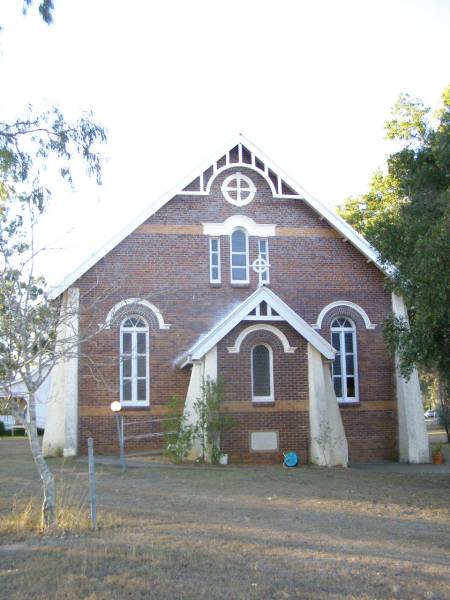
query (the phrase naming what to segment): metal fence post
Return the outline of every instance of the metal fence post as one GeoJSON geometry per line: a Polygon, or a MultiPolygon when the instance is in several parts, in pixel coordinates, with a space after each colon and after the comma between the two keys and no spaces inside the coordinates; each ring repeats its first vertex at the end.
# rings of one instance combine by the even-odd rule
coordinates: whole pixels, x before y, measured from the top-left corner
{"type": "Polygon", "coordinates": [[[124,426],[123,415],[116,412],[116,421],[119,441],[120,455],[120,463],[124,471],[126,469],[126,465],[124,447],[124,426]]]}
{"type": "Polygon", "coordinates": [[[94,449],[93,438],[89,437],[88,440],[88,451],[89,473],[90,499],[91,515],[91,519],[92,529],[97,530],[96,500],[96,491],[95,472],[94,453],[94,449]]]}

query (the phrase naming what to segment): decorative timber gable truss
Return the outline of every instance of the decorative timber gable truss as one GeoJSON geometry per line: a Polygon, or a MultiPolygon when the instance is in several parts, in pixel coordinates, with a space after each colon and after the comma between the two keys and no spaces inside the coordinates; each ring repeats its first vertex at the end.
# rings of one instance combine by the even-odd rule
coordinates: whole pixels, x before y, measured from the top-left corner
{"type": "Polygon", "coordinates": [[[350,243],[364,255],[368,262],[373,262],[379,269],[389,275],[389,271],[379,262],[375,249],[344,220],[332,210],[309,194],[297,183],[285,173],[248,139],[240,134],[224,146],[211,158],[159,199],[149,204],[148,208],[140,214],[116,235],[100,248],[95,251],[78,267],[49,292],[49,299],[56,298],[68,288],[110,251],[173,198],[179,195],[207,195],[216,176],[227,169],[236,168],[249,168],[262,175],[268,183],[275,199],[295,199],[304,202],[318,214],[320,220],[324,220],[342,235],[343,241],[350,243]]]}
{"type": "Polygon", "coordinates": [[[260,174],[267,182],[270,188],[274,198],[290,198],[303,199],[303,194],[297,192],[281,177],[280,170],[273,166],[269,166],[269,161],[266,157],[260,158],[263,155],[247,140],[244,142],[243,136],[239,136],[239,141],[235,146],[227,150],[224,155],[215,160],[206,170],[202,172],[182,190],[183,195],[209,195],[213,181],[219,174],[231,168],[249,168],[260,174]]]}

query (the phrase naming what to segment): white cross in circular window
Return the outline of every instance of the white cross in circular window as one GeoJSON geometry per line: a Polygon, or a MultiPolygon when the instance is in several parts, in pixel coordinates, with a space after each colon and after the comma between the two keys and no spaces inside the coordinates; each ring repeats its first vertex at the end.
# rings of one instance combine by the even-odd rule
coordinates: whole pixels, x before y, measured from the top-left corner
{"type": "Polygon", "coordinates": [[[241,173],[238,172],[231,175],[225,179],[222,185],[221,190],[226,200],[232,204],[238,206],[244,206],[252,201],[256,192],[256,187],[251,179],[241,173]]]}

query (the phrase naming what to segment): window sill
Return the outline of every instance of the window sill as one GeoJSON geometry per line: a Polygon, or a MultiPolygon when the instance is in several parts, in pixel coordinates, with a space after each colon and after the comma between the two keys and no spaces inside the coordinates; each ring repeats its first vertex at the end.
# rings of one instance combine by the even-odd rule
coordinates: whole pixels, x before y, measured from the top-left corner
{"type": "Polygon", "coordinates": [[[275,402],[274,400],[266,401],[258,401],[252,400],[252,406],[256,407],[271,406],[275,406],[275,402]]]}
{"type": "Polygon", "coordinates": [[[222,283],[220,282],[210,282],[210,287],[213,288],[220,288],[222,287],[222,283]]]}
{"type": "Polygon", "coordinates": [[[339,407],[353,407],[358,406],[362,403],[358,400],[352,401],[339,401],[338,399],[338,403],[339,407]]]}
{"type": "Polygon", "coordinates": [[[231,287],[240,288],[246,288],[250,287],[250,282],[241,282],[243,283],[236,282],[232,282],[230,283],[231,287]]]}
{"type": "Polygon", "coordinates": [[[149,404],[122,404],[121,412],[128,410],[134,410],[138,409],[139,410],[149,409],[151,405],[149,404]]]}

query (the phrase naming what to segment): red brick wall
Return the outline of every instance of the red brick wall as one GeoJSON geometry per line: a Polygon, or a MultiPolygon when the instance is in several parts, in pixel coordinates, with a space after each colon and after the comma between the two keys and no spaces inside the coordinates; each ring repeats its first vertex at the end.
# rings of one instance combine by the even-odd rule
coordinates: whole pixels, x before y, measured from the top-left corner
{"type": "MultiPolygon", "coordinates": [[[[257,275],[251,271],[250,284],[245,287],[232,287],[229,282],[229,242],[226,236],[221,237],[222,285],[212,287],[209,282],[209,238],[201,232],[203,222],[221,222],[233,215],[247,215],[257,222],[277,225],[277,236],[269,238],[271,289],[309,323],[315,323],[319,313],[324,306],[337,300],[349,300],[363,307],[373,323],[380,324],[390,311],[390,295],[384,290],[382,274],[348,243],[344,243],[331,227],[300,199],[273,199],[265,179],[250,169],[239,167],[240,171],[251,177],[257,188],[256,198],[242,209],[230,204],[221,196],[220,185],[231,169],[220,174],[214,182],[209,196],[177,196],[119,244],[77,281],[81,294],[82,328],[86,332],[92,324],[103,322],[110,308],[125,297],[145,298],[158,307],[170,329],[161,331],[155,322],[151,323],[150,342],[151,408],[129,411],[138,418],[162,418],[168,398],[173,395],[185,397],[189,381],[189,369],[175,368],[175,359],[257,288],[257,275]]],[[[393,364],[385,352],[380,325],[374,330],[366,330],[358,316],[350,315],[357,325],[361,406],[342,408],[352,460],[395,456],[395,418],[393,364]]],[[[107,453],[116,446],[115,424],[109,413],[109,404],[119,396],[119,333],[117,324],[83,344],[80,366],[80,451],[85,452],[87,432],[94,433],[96,448],[107,453]]],[[[230,453],[245,458],[244,438],[253,420],[256,425],[268,418],[263,411],[242,411],[241,430],[230,435],[228,441],[230,453]]],[[[294,444],[304,454],[306,436],[294,440],[286,430],[280,438],[284,448],[294,444]]],[[[294,413],[296,418],[283,412],[285,422],[298,422],[301,431],[307,430],[307,415],[294,413]]],[[[287,370],[284,387],[300,390],[294,371],[287,370]]],[[[249,237],[250,262],[257,257],[257,237],[249,237]]],[[[323,336],[329,339],[328,324],[324,323],[323,336]]],[[[306,367],[306,358],[303,366],[297,365],[300,374],[306,367]]],[[[282,359],[291,360],[290,355],[283,354],[282,359]]]]}
{"type": "Polygon", "coordinates": [[[279,338],[271,332],[261,330],[252,332],[245,337],[241,345],[239,353],[229,353],[226,348],[233,345],[240,332],[253,323],[243,322],[231,331],[218,345],[218,372],[224,381],[224,395],[225,405],[237,421],[237,427],[231,432],[225,435],[224,451],[229,453],[231,460],[260,461],[280,461],[283,452],[295,451],[300,455],[302,462],[307,462],[309,442],[308,387],[307,350],[306,341],[286,323],[275,322],[271,323],[286,335],[290,345],[296,347],[295,353],[285,353],[279,338]],[[251,350],[258,343],[270,345],[273,355],[274,403],[269,405],[252,403],[251,376],[251,350]],[[256,431],[277,431],[279,441],[279,452],[250,452],[250,433],[256,431]]]}

